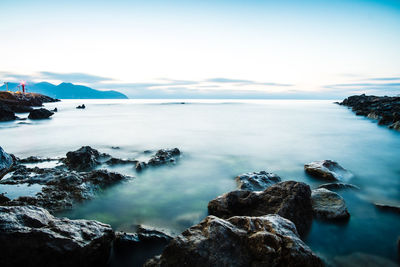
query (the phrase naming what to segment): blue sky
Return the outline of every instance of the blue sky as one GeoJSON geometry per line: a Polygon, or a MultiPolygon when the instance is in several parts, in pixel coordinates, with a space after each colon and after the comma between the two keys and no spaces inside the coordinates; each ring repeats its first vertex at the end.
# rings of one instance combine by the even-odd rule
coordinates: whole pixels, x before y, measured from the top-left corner
{"type": "Polygon", "coordinates": [[[1,0],[0,5],[0,81],[12,81],[24,79],[29,81],[70,82],[87,85],[100,89],[117,89],[133,97],[197,96],[212,97],[236,96],[256,98],[261,97],[301,97],[316,96],[324,98],[344,96],[357,93],[400,94],[400,1],[394,1],[120,1],[15,1],[1,0]]]}

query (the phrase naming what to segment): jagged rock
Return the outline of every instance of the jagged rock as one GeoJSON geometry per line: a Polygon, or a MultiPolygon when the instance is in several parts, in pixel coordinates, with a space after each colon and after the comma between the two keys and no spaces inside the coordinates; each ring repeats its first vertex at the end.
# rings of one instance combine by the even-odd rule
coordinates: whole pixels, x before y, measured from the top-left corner
{"type": "Polygon", "coordinates": [[[167,164],[175,164],[177,159],[180,155],[181,153],[179,149],[177,148],[173,148],[175,149],[162,149],[158,150],[156,154],[152,156],[148,162],[137,162],[135,168],[138,172],[142,170],[149,166],[157,166],[167,164]]]}
{"type": "Polygon", "coordinates": [[[317,161],[306,164],[304,166],[305,171],[311,176],[325,180],[338,181],[346,180],[352,177],[352,174],[341,166],[336,162],[331,160],[324,160],[320,161],[317,161]]]}
{"type": "Polygon", "coordinates": [[[58,112],[58,111],[57,107],[53,109],[52,112],[58,112]]]}
{"type": "Polygon", "coordinates": [[[54,113],[44,108],[39,108],[41,109],[35,109],[30,112],[28,118],[32,120],[46,119],[53,115],[54,113]]]}
{"type": "Polygon", "coordinates": [[[344,200],[341,196],[336,193],[324,188],[319,188],[321,189],[316,189],[312,190],[311,198],[312,200],[312,205],[314,216],[320,219],[337,220],[347,219],[351,216],[348,211],[344,200]]]}
{"type": "Polygon", "coordinates": [[[394,267],[398,266],[397,264],[390,260],[376,255],[367,254],[362,252],[356,252],[351,254],[342,256],[336,256],[333,261],[334,261],[333,266],[342,267],[361,267],[359,266],[368,267],[376,267],[381,266],[390,267],[394,267]]]}
{"type": "Polygon", "coordinates": [[[374,203],[375,207],[377,207],[379,209],[383,211],[387,211],[391,212],[398,213],[400,214],[400,206],[389,205],[385,204],[378,203],[374,203]]]}
{"type": "Polygon", "coordinates": [[[66,154],[66,158],[63,162],[71,169],[73,169],[79,171],[85,171],[89,170],[93,168],[101,163],[100,160],[103,158],[109,156],[105,154],[100,154],[97,150],[92,148],[89,146],[84,146],[79,149],[75,151],[69,152],[66,154]]]}
{"type": "Polygon", "coordinates": [[[261,171],[259,172],[255,172],[247,173],[240,175],[236,177],[236,181],[238,185],[238,188],[243,190],[258,191],[263,190],[272,185],[276,183],[281,181],[281,178],[277,175],[273,173],[269,173],[265,171],[261,171]]]}
{"type": "Polygon", "coordinates": [[[359,190],[361,189],[357,186],[352,184],[342,183],[328,183],[320,185],[316,188],[324,188],[329,190],[333,190],[350,189],[359,190]]]}
{"type": "Polygon", "coordinates": [[[226,220],[213,216],[208,216],[200,223],[186,230],[180,235],[171,241],[160,256],[154,258],[148,261],[144,266],[148,267],[159,266],[232,266],[323,266],[322,260],[313,253],[300,239],[293,223],[277,215],[268,215],[260,217],[253,217],[239,216],[230,218],[226,220]]]}
{"type": "Polygon", "coordinates": [[[110,226],[96,221],[82,220],[71,220],[64,218],[57,218],[53,216],[43,208],[31,206],[24,206],[6,207],[0,206],[0,260],[2,267],[13,266],[106,266],[108,260],[114,233],[110,226]]]}
{"type": "Polygon", "coordinates": [[[2,205],[9,201],[10,201],[10,199],[2,193],[0,193],[0,205],[2,205]]]}
{"type": "Polygon", "coordinates": [[[75,108],[80,109],[85,109],[86,108],[84,104],[78,106],[75,108]]]}
{"type": "Polygon", "coordinates": [[[0,121],[12,121],[16,119],[17,117],[15,115],[14,111],[7,106],[0,103],[0,121]]]}
{"type": "Polygon", "coordinates": [[[9,171],[13,164],[13,160],[11,156],[3,150],[3,149],[0,145],[0,179],[9,171]]]}
{"type": "Polygon", "coordinates": [[[263,191],[254,191],[238,190],[227,193],[209,202],[208,207],[209,214],[217,216],[221,218],[228,218],[234,216],[260,216],[268,214],[277,214],[292,221],[296,225],[298,232],[302,235],[306,233],[311,225],[312,219],[311,192],[310,187],[304,183],[292,181],[278,183],[269,187],[263,191]]]}

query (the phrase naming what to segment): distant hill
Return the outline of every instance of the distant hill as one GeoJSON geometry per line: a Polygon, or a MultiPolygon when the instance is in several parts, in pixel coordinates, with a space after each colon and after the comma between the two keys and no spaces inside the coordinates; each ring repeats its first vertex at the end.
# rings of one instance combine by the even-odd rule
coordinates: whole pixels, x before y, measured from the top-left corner
{"type": "MultiPolygon", "coordinates": [[[[26,87],[28,92],[44,94],[53,98],[62,99],[127,99],[127,96],[119,92],[110,90],[111,91],[104,91],[98,90],[85,86],[79,85],[75,85],[71,83],[63,83],[56,85],[46,82],[41,82],[39,83],[29,83],[26,87]]],[[[8,86],[9,90],[13,91],[17,90],[18,83],[9,83],[8,86]]],[[[0,90],[4,90],[6,89],[5,85],[0,87],[0,90]]]]}

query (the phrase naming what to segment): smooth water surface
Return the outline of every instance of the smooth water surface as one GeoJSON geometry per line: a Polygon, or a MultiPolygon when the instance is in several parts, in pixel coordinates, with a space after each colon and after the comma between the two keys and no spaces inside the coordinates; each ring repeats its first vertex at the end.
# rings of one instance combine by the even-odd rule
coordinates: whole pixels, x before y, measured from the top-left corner
{"type": "Polygon", "coordinates": [[[371,120],[357,116],[345,107],[334,104],[330,101],[265,100],[261,101],[215,100],[66,100],[59,103],[45,104],[49,108],[57,107],[59,111],[50,120],[0,123],[0,145],[8,152],[20,157],[34,156],[47,157],[59,157],[86,144],[116,157],[142,159],[149,157],[142,151],[178,147],[183,153],[176,165],[149,169],[137,174],[132,165],[116,166],[109,169],[134,176],[132,180],[120,183],[99,193],[97,198],[61,215],[73,218],[95,219],[112,225],[113,229],[129,231],[137,224],[144,224],[167,230],[176,234],[203,219],[207,214],[207,202],[220,194],[236,189],[234,177],[244,172],[265,170],[276,173],[286,180],[296,180],[306,182],[313,188],[324,182],[309,177],[304,173],[303,165],[311,161],[326,159],[336,160],[355,175],[349,182],[359,186],[361,191],[343,191],[339,192],[345,199],[352,217],[348,223],[338,224],[315,221],[306,241],[311,248],[328,261],[339,255],[344,255],[359,251],[381,256],[396,261],[396,241],[400,233],[400,215],[378,211],[371,203],[375,202],[400,205],[400,133],[379,126],[371,120]],[[86,104],[86,110],[76,109],[77,104],[86,104]],[[113,145],[121,149],[112,149],[113,145]]]}

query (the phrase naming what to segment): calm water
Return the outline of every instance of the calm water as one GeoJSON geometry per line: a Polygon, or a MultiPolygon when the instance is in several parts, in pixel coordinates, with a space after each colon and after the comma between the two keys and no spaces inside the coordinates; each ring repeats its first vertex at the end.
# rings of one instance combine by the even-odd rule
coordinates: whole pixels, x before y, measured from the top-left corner
{"type": "Polygon", "coordinates": [[[60,103],[47,104],[48,109],[57,107],[59,111],[50,120],[0,123],[0,145],[8,152],[21,157],[31,156],[58,157],[83,145],[88,145],[117,157],[143,159],[149,156],[142,151],[178,147],[184,153],[176,166],[167,166],[136,173],[131,165],[117,166],[112,170],[135,176],[133,180],[118,184],[100,193],[97,198],[61,215],[73,218],[95,219],[112,225],[114,229],[130,231],[136,224],[145,224],[177,233],[198,222],[207,215],[207,202],[221,194],[235,189],[234,177],[244,172],[264,170],[277,173],[285,180],[296,180],[305,182],[314,187],[322,183],[304,174],[303,165],[308,162],[323,159],[334,159],[356,175],[349,182],[361,187],[360,192],[348,191],[339,192],[345,199],[351,214],[351,220],[345,224],[326,223],[315,221],[306,241],[314,251],[329,261],[336,256],[360,251],[397,261],[396,241],[400,233],[400,215],[377,211],[370,202],[378,202],[400,205],[400,133],[386,129],[365,118],[356,116],[348,109],[328,101],[282,101],[278,100],[256,101],[241,101],[157,100],[149,101],[127,100],[67,100],[60,103]],[[86,103],[87,110],[76,110],[76,105],[86,103]],[[111,149],[116,145],[121,149],[111,149]]]}

